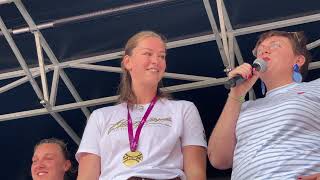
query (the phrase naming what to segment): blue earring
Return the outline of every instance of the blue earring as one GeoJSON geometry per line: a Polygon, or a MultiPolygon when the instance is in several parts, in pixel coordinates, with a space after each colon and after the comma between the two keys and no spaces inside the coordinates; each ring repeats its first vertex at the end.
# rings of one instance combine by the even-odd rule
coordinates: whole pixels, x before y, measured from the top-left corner
{"type": "Polygon", "coordinates": [[[294,69],[292,77],[293,81],[297,83],[301,83],[302,81],[302,76],[299,70],[299,66],[296,64],[294,64],[293,71],[294,69]]]}
{"type": "Polygon", "coordinates": [[[266,89],[265,85],[263,81],[261,81],[261,89],[262,95],[265,95],[266,91],[266,89]]]}

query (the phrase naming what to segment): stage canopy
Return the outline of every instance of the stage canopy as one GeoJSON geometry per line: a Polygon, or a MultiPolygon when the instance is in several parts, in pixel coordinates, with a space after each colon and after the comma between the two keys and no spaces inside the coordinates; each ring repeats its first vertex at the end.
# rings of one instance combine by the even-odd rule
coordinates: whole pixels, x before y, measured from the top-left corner
{"type": "MultiPolygon", "coordinates": [[[[0,152],[2,156],[0,179],[5,180],[31,179],[30,172],[31,159],[35,143],[44,138],[56,137],[67,141],[70,150],[74,155],[80,141],[87,119],[92,111],[97,108],[114,104],[117,98],[117,87],[121,74],[120,61],[126,39],[140,30],[151,30],[161,33],[168,38],[167,71],[165,77],[163,90],[171,93],[175,99],[182,99],[194,102],[199,109],[208,139],[224,105],[228,92],[223,86],[226,79],[225,70],[246,62],[251,63],[255,58],[252,54],[252,50],[258,37],[262,32],[273,29],[291,31],[304,31],[309,40],[308,47],[313,56],[313,61],[309,67],[310,71],[307,82],[320,77],[320,1],[316,0],[303,1],[299,0],[265,1],[237,0],[89,0],[58,0],[54,1],[34,0],[0,0],[0,108],[0,152]]],[[[230,171],[220,171],[215,169],[208,163],[208,179],[230,176],[230,171]]],[[[258,82],[246,97],[252,99],[261,97],[258,82]]]]}

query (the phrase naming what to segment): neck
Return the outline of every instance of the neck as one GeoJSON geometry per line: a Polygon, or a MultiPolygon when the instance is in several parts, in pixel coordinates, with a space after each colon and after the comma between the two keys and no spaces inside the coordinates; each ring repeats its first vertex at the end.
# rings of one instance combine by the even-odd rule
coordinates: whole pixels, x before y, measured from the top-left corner
{"type": "Polygon", "coordinates": [[[133,84],[133,91],[135,94],[137,99],[136,104],[145,104],[150,103],[156,94],[157,92],[157,86],[153,86],[139,85],[134,85],[134,82],[133,84]]]}
{"type": "Polygon", "coordinates": [[[263,82],[265,83],[267,90],[268,91],[272,90],[276,88],[290,84],[294,82],[292,79],[292,77],[289,77],[289,78],[278,80],[264,80],[263,82]]]}

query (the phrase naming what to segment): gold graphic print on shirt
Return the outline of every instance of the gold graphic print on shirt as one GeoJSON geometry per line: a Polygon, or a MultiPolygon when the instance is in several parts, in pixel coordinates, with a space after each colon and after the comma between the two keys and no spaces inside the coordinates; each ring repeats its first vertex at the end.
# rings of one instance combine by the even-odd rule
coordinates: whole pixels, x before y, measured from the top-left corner
{"type": "MultiPolygon", "coordinates": [[[[145,126],[166,126],[171,127],[172,121],[171,117],[164,118],[160,118],[150,117],[145,124],[145,126]]],[[[111,124],[111,126],[108,131],[108,135],[109,134],[113,131],[121,130],[122,129],[126,129],[127,127],[127,119],[122,119],[113,124],[111,124]]],[[[139,126],[140,121],[134,121],[133,124],[134,128],[137,128],[138,124],[139,126]]]]}

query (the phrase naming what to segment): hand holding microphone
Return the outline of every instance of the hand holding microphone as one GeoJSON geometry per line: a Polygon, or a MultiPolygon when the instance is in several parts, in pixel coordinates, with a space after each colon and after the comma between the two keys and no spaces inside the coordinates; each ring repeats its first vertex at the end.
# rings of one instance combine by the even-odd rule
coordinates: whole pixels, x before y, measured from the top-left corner
{"type": "Polygon", "coordinates": [[[234,73],[238,74],[234,76],[224,83],[225,88],[229,89],[232,87],[234,87],[243,83],[252,75],[252,68],[255,68],[255,70],[261,72],[265,72],[267,69],[267,64],[264,60],[260,59],[256,59],[253,63],[252,66],[246,63],[236,68],[233,73],[234,73]]]}

